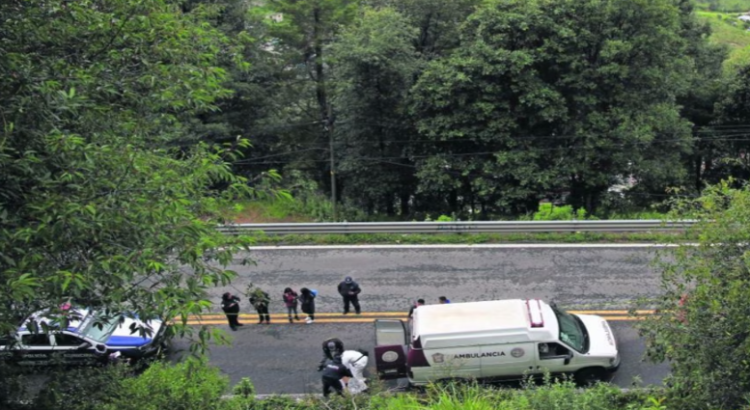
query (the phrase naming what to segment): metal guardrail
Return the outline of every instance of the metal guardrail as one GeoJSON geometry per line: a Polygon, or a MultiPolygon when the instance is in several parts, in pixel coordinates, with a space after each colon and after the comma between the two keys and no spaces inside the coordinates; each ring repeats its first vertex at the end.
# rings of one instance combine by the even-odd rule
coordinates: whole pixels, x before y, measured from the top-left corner
{"type": "Polygon", "coordinates": [[[575,220],[571,221],[516,221],[442,222],[406,222],[346,223],[284,223],[223,225],[218,229],[233,236],[260,231],[270,235],[307,234],[412,234],[467,233],[523,233],[546,232],[637,232],[660,231],[677,231],[684,230],[695,224],[694,220],[676,221],[642,220],[575,220]]]}

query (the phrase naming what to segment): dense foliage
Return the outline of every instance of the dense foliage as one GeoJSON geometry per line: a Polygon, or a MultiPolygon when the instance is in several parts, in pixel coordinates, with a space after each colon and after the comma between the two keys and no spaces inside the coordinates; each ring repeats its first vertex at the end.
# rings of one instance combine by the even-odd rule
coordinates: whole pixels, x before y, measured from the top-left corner
{"type": "Polygon", "coordinates": [[[604,384],[583,390],[578,389],[572,382],[547,380],[544,384],[530,384],[520,389],[495,388],[472,385],[452,385],[430,386],[423,392],[391,393],[372,382],[370,394],[324,399],[314,394],[300,399],[282,396],[260,398],[242,393],[253,389],[251,380],[244,379],[230,390],[228,378],[202,360],[190,360],[176,365],[156,363],[139,375],[128,374],[128,368],[119,366],[82,370],[66,374],[54,372],[43,393],[36,400],[0,402],[6,410],[53,410],[134,409],[155,410],[168,409],[213,410],[308,410],[319,409],[356,410],[445,409],[572,410],[662,410],[674,408],[664,401],[664,392],[658,389],[623,392],[619,388],[604,384]]]}
{"type": "Polygon", "coordinates": [[[725,183],[710,188],[698,200],[681,202],[674,216],[696,218],[702,221],[695,229],[696,246],[679,246],[670,258],[664,258],[662,269],[663,296],[658,300],[659,315],[648,318],[640,327],[647,340],[649,357],[655,360],[669,360],[673,371],[666,382],[670,387],[671,401],[683,409],[738,409],[747,407],[747,392],[750,388],[750,302],[747,296],[750,289],[750,263],[748,245],[750,237],[747,221],[750,217],[750,189],[733,189],[725,183]]]}
{"type": "MultiPolygon", "coordinates": [[[[248,174],[277,166],[297,195],[329,194],[335,184],[337,202],[364,210],[366,218],[381,215],[410,219],[443,214],[475,219],[534,213],[540,200],[562,202],[598,215],[647,207],[679,194],[694,195],[727,175],[742,176],[747,168],[735,148],[740,122],[723,115],[721,103],[744,74],[722,71],[726,50],[709,42],[710,29],[696,18],[693,3],[687,0],[629,1],[433,1],[275,0],[248,9],[245,19],[252,41],[245,52],[253,64],[246,74],[234,74],[230,87],[242,93],[254,88],[263,106],[237,105],[234,99],[218,103],[223,112],[202,118],[214,130],[228,130],[252,137],[255,148],[234,166],[248,174]]],[[[203,135],[205,139],[227,140],[230,131],[203,135]]]]}
{"type": "MultiPolygon", "coordinates": [[[[218,13],[210,7],[197,7],[187,14],[169,0],[101,0],[83,1],[13,0],[0,3],[0,129],[0,283],[0,333],[16,329],[19,319],[40,308],[51,308],[53,315],[62,302],[69,300],[114,312],[131,311],[143,318],[170,318],[204,310],[208,303],[203,292],[207,287],[228,281],[234,274],[222,268],[231,260],[234,247],[215,228],[223,201],[253,194],[247,178],[234,175],[229,162],[238,158],[237,150],[249,148],[247,142],[237,138],[230,145],[212,146],[205,142],[179,145],[190,136],[189,119],[215,109],[216,101],[232,94],[224,85],[227,75],[220,63],[230,61],[239,70],[247,68],[242,58],[234,58],[240,46],[206,22],[218,13]]],[[[172,329],[182,333],[192,329],[180,324],[172,329]]],[[[202,341],[209,336],[206,329],[198,331],[202,341]]]]}
{"type": "MultiPolygon", "coordinates": [[[[691,0],[640,2],[617,0],[556,1],[314,0],[274,0],[255,4],[239,0],[111,1],[5,2],[5,14],[23,17],[4,27],[4,130],[20,137],[34,127],[59,121],[58,129],[80,134],[131,133],[150,148],[180,147],[186,153],[203,143],[231,143],[241,135],[254,144],[241,150],[245,157],[232,159],[232,172],[256,182],[255,177],[278,167],[286,185],[301,197],[329,197],[335,187],[339,219],[395,218],[416,219],[443,214],[466,220],[509,217],[536,212],[539,201],[550,200],[599,216],[649,207],[676,195],[692,195],[728,176],[745,178],[743,119],[731,114],[730,100],[744,89],[747,69],[721,70],[728,53],[708,40],[711,30],[697,18],[691,0]],[[43,99],[28,98],[30,89],[49,97],[43,99]],[[35,108],[43,102],[55,117],[35,108]]],[[[22,179],[2,180],[11,190],[21,190],[22,179]]],[[[318,218],[332,219],[332,211],[318,218]]]]}

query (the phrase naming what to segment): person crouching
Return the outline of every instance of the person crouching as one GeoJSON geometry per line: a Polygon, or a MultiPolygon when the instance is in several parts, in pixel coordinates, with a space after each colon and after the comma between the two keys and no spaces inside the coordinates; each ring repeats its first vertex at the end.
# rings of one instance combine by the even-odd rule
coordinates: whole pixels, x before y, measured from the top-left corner
{"type": "Polygon", "coordinates": [[[343,388],[342,379],[346,377],[352,377],[351,373],[345,365],[339,360],[329,361],[323,368],[322,371],[321,379],[323,387],[323,396],[327,398],[329,396],[332,388],[338,395],[343,395],[343,388]]]}
{"type": "Polygon", "coordinates": [[[368,363],[368,358],[369,354],[366,350],[358,349],[356,350],[347,350],[342,353],[341,360],[342,364],[347,367],[352,376],[346,386],[351,394],[356,394],[361,393],[367,390],[366,380],[363,373],[368,363]]]}

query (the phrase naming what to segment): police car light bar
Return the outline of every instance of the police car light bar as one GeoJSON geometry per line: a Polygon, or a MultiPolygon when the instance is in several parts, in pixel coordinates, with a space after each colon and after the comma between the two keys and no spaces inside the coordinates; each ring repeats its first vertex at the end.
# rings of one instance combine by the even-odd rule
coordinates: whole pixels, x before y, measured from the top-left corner
{"type": "Polygon", "coordinates": [[[527,308],[528,310],[531,327],[534,328],[544,327],[544,323],[542,313],[541,304],[538,298],[533,301],[536,302],[536,306],[533,306],[533,302],[529,300],[526,301],[527,308]]]}

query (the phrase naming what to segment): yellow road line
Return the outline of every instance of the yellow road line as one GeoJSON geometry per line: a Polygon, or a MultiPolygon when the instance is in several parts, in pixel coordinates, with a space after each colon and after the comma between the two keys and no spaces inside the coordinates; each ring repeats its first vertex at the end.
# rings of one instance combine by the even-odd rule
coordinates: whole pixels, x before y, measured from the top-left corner
{"type": "MultiPolygon", "coordinates": [[[[330,313],[316,313],[316,317],[324,318],[337,317],[367,318],[372,317],[382,318],[389,317],[405,317],[406,312],[364,312],[359,315],[353,314],[345,315],[338,313],[328,312],[330,313]]],[[[569,313],[577,314],[606,316],[611,315],[629,315],[629,310],[570,310],[569,313]]],[[[188,316],[188,321],[199,320],[215,320],[226,319],[224,314],[209,313],[202,315],[192,315],[188,316]]],[[[239,316],[240,319],[257,319],[257,314],[251,313],[241,313],[239,316]]],[[[286,314],[276,313],[278,314],[270,314],[271,319],[288,319],[286,314]]],[[[655,312],[652,310],[635,310],[638,315],[650,315],[655,312]]],[[[173,320],[180,320],[178,317],[173,320]]]]}
{"type": "MultiPolygon", "coordinates": [[[[351,323],[372,323],[379,318],[368,318],[363,317],[359,318],[330,318],[316,319],[314,323],[340,323],[344,324],[351,323]]],[[[191,320],[186,323],[189,325],[225,325],[227,324],[226,320],[191,320]]],[[[637,321],[645,319],[643,317],[636,317],[621,315],[616,316],[601,316],[608,321],[637,321]]],[[[306,324],[303,320],[290,323],[286,320],[278,321],[271,320],[271,324],[280,324],[284,325],[295,324],[306,324]]],[[[394,319],[407,320],[406,317],[390,317],[387,319],[394,319]]],[[[245,323],[246,325],[257,326],[263,326],[254,322],[252,323],[245,323]]]]}

